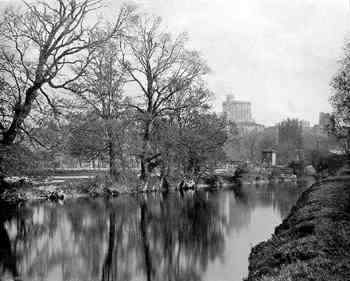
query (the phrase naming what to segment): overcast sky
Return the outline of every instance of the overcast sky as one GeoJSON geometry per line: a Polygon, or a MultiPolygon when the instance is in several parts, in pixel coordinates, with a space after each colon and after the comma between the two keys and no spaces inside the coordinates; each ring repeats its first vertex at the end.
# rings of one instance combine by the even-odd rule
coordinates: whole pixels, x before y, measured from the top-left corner
{"type": "MultiPolygon", "coordinates": [[[[136,0],[135,2],[149,12],[162,16],[167,27],[175,32],[188,31],[191,45],[200,51],[212,69],[212,73],[208,78],[208,84],[215,93],[215,111],[222,111],[221,104],[226,94],[233,93],[237,99],[251,101],[255,120],[264,124],[273,124],[287,117],[296,117],[305,119],[314,123],[318,121],[319,111],[330,111],[328,100],[331,93],[329,82],[337,67],[337,61],[341,56],[344,43],[349,36],[350,23],[349,0],[183,0],[136,0]]],[[[109,0],[113,6],[117,6],[116,1],[109,0]]]]}
{"type": "MultiPolygon", "coordinates": [[[[331,110],[328,100],[331,93],[329,83],[337,68],[337,62],[341,57],[346,38],[350,39],[350,0],[134,0],[133,2],[140,5],[140,9],[161,16],[166,27],[173,33],[185,31],[189,33],[191,47],[199,50],[208,63],[212,71],[208,78],[209,87],[215,93],[214,108],[218,113],[222,111],[222,102],[227,94],[234,94],[238,100],[251,101],[253,117],[258,122],[269,126],[288,117],[305,119],[317,124],[319,112],[331,110]]],[[[106,0],[110,7],[105,12],[110,16],[116,13],[122,1],[116,0],[106,0]]],[[[1,6],[10,1],[0,0],[1,6]]]]}

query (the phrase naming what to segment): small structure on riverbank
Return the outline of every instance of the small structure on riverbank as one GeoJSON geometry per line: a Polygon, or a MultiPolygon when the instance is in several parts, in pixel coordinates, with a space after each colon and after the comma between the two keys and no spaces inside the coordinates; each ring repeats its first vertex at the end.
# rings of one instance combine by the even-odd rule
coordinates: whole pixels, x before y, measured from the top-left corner
{"type": "Polygon", "coordinates": [[[273,149],[267,149],[262,151],[262,161],[263,165],[267,165],[269,167],[275,166],[276,164],[277,154],[275,150],[273,149]]]}

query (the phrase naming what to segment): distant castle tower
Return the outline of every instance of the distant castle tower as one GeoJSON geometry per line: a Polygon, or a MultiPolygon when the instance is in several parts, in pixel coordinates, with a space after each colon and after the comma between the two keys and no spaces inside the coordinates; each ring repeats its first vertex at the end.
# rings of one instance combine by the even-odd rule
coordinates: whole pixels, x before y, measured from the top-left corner
{"type": "Polygon", "coordinates": [[[254,122],[251,111],[251,103],[249,102],[235,100],[235,99],[234,95],[227,95],[226,97],[226,101],[223,102],[223,112],[227,118],[227,119],[236,123],[247,123],[254,122]]]}

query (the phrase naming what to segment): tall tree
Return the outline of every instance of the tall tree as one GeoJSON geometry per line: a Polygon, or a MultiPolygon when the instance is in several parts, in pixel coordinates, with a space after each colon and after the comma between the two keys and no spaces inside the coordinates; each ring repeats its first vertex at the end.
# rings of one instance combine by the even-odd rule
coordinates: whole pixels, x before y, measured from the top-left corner
{"type": "MultiPolygon", "coordinates": [[[[127,110],[122,104],[123,98],[123,90],[126,80],[125,74],[122,70],[118,62],[118,57],[120,57],[120,42],[121,38],[117,37],[112,39],[99,47],[91,57],[89,65],[85,69],[77,68],[75,70],[76,74],[81,73],[80,77],[72,85],[71,90],[75,92],[82,106],[87,110],[93,113],[101,122],[99,122],[103,129],[104,133],[99,136],[105,144],[105,148],[108,152],[110,167],[110,174],[113,179],[117,179],[119,174],[117,170],[116,159],[117,155],[123,157],[122,149],[117,150],[123,146],[122,135],[124,135],[127,124],[127,110]]],[[[103,38],[108,35],[109,31],[99,30],[95,36],[103,38]]]]}
{"type": "Polygon", "coordinates": [[[161,31],[161,18],[156,18],[145,15],[142,15],[135,20],[129,31],[129,36],[122,48],[123,56],[121,62],[131,81],[135,83],[141,91],[141,95],[136,103],[131,104],[139,113],[142,130],[142,148],[139,156],[141,164],[140,171],[140,179],[146,180],[149,163],[157,157],[159,153],[152,150],[151,137],[155,120],[160,118],[187,106],[185,103],[171,103],[179,96],[191,95],[193,92],[189,90],[193,84],[200,79],[200,77],[209,71],[206,65],[196,51],[191,51],[185,48],[185,44],[187,39],[185,35],[181,34],[173,40],[170,34],[161,31]]]}
{"type": "Polygon", "coordinates": [[[227,156],[230,160],[239,161],[250,161],[254,162],[259,160],[259,156],[261,152],[259,151],[259,147],[262,133],[256,129],[246,132],[240,134],[237,128],[235,133],[234,131],[228,135],[228,139],[225,145],[225,152],[227,156]]]}
{"type": "Polygon", "coordinates": [[[85,160],[89,161],[97,159],[105,159],[106,147],[104,137],[104,127],[101,120],[95,115],[90,113],[90,114],[75,115],[71,118],[71,122],[68,124],[69,132],[66,136],[67,147],[66,152],[73,157],[80,161],[85,160]]]}
{"type": "Polygon", "coordinates": [[[350,43],[348,43],[345,48],[345,53],[343,58],[340,62],[340,66],[338,70],[332,80],[331,85],[334,91],[332,96],[330,100],[332,104],[334,111],[330,121],[329,131],[339,139],[344,144],[344,148],[350,159],[350,43]]]}
{"type": "Polygon", "coordinates": [[[9,7],[5,10],[0,30],[0,36],[2,44],[0,48],[0,67],[2,90],[0,94],[1,103],[0,108],[0,128],[2,137],[0,141],[3,146],[12,145],[20,131],[25,129],[24,122],[30,115],[34,107],[40,108],[44,99],[57,114],[57,89],[63,89],[78,78],[91,61],[91,56],[99,45],[118,33],[128,13],[125,9],[121,11],[115,24],[108,34],[103,37],[94,38],[91,35],[98,24],[90,26],[87,22],[88,16],[102,5],[102,0],[55,0],[50,2],[40,1],[29,3],[25,2],[22,10],[15,10],[9,7]],[[74,74],[70,71],[71,66],[75,67],[79,66],[82,71],[74,74]]]}
{"type": "MultiPolygon", "coordinates": [[[[180,147],[183,141],[184,136],[190,137],[189,132],[189,126],[193,125],[196,120],[196,117],[208,114],[209,107],[208,103],[211,95],[210,91],[202,85],[198,87],[198,85],[193,85],[189,91],[192,94],[184,95],[179,95],[170,102],[167,103],[169,107],[177,108],[177,110],[172,112],[160,119],[154,121],[152,129],[153,129],[153,133],[151,137],[152,149],[159,152],[161,156],[161,161],[159,161],[160,171],[161,177],[165,177],[169,175],[174,176],[179,176],[187,173],[183,167],[184,161],[183,152],[184,147],[180,147]]],[[[199,147],[204,143],[198,143],[199,147]]],[[[191,133],[196,134],[193,130],[191,133]]],[[[201,165],[205,163],[198,163],[201,165]]]]}
{"type": "Polygon", "coordinates": [[[278,141],[279,159],[284,162],[288,162],[293,160],[297,160],[297,151],[303,150],[303,138],[302,133],[303,131],[301,122],[297,119],[289,119],[289,118],[279,123],[278,128],[278,141]]]}
{"type": "Polygon", "coordinates": [[[205,172],[210,171],[217,166],[218,163],[226,159],[223,148],[227,139],[226,124],[225,119],[209,113],[193,113],[187,121],[185,126],[180,128],[178,143],[176,144],[177,150],[177,154],[181,161],[186,174],[191,176],[197,180],[205,172]]]}

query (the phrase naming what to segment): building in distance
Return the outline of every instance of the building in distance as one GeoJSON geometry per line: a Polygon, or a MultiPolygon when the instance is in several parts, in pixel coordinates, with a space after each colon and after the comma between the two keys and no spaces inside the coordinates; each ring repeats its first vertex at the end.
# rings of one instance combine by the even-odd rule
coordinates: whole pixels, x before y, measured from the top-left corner
{"type": "Polygon", "coordinates": [[[235,99],[234,95],[227,95],[225,100],[222,105],[223,107],[223,113],[225,117],[226,115],[227,120],[234,122],[237,126],[237,127],[241,134],[245,134],[249,133],[253,131],[260,131],[264,130],[264,126],[256,123],[252,117],[251,103],[246,101],[240,101],[235,99]]]}
{"type": "Polygon", "coordinates": [[[234,95],[227,95],[226,97],[226,101],[223,102],[223,112],[228,120],[232,121],[236,123],[250,122],[254,122],[252,117],[251,108],[251,103],[249,102],[235,100],[234,95]]]}

